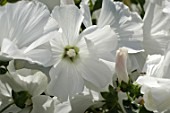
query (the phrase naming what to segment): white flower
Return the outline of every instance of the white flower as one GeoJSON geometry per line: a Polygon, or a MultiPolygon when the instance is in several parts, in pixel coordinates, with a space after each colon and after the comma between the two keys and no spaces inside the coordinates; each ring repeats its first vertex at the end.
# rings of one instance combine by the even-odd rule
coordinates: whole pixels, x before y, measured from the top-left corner
{"type": "Polygon", "coordinates": [[[144,48],[148,54],[164,54],[164,52],[166,49],[166,47],[170,39],[170,31],[169,33],[170,27],[170,12],[169,14],[170,1],[166,0],[146,0],[145,9],[144,24],[143,28],[144,34],[144,48]]]}
{"type": "MultiPolygon", "coordinates": [[[[39,2],[35,1],[19,1],[19,2],[12,4],[9,3],[4,6],[0,8],[0,25],[2,29],[0,31],[0,54],[1,58],[5,57],[9,59],[20,59],[27,60],[34,63],[38,63],[44,65],[46,65],[49,61],[51,54],[49,50],[39,47],[39,46],[48,41],[44,36],[43,38],[45,31],[44,32],[44,27],[47,22],[50,15],[50,13],[45,5],[39,2]]],[[[47,35],[51,35],[53,33],[51,33],[47,35]]]]}
{"type": "Polygon", "coordinates": [[[144,76],[146,77],[139,77],[137,81],[138,83],[142,85],[141,92],[142,93],[144,94],[143,98],[144,100],[144,104],[146,108],[147,109],[151,111],[158,111],[159,113],[165,111],[170,108],[170,96],[169,98],[170,93],[170,89],[169,87],[170,83],[170,79],[167,79],[159,78],[144,76]]]}
{"type": "Polygon", "coordinates": [[[170,96],[169,98],[170,90],[169,86],[170,84],[170,78],[169,74],[170,64],[170,44],[166,51],[165,55],[161,56],[162,55],[155,55],[149,56],[144,67],[144,72],[146,72],[146,75],[137,79],[137,84],[138,82],[141,86],[142,84],[141,93],[145,94],[144,95],[144,104],[145,106],[148,110],[161,112],[166,110],[170,108],[169,104],[170,102],[170,96]]]}
{"type": "MultiPolygon", "coordinates": [[[[40,95],[46,90],[47,86],[47,81],[48,83],[47,77],[46,75],[39,71],[27,69],[23,69],[15,70],[13,63],[13,61],[11,61],[8,67],[9,73],[9,74],[4,75],[4,78],[6,79],[1,79],[6,81],[2,85],[0,80],[1,87],[0,91],[0,95],[2,95],[7,98],[6,101],[9,97],[10,102],[10,104],[13,100],[15,104],[19,107],[21,107],[16,104],[16,101],[22,100],[24,98],[17,98],[17,100],[15,100],[14,92],[16,93],[25,91],[29,97],[24,104],[25,104],[25,108],[24,109],[16,108],[18,107],[14,106],[12,107],[18,110],[19,109],[20,113],[37,113],[38,111],[42,113],[64,113],[62,112],[67,113],[70,111],[71,111],[71,107],[69,101],[61,103],[61,102],[57,101],[59,100],[55,97],[51,98],[51,97],[44,95],[40,95]],[[12,90],[14,91],[12,94],[12,90]]],[[[10,108],[6,110],[5,111],[5,112],[11,110],[11,108],[10,108]]],[[[3,106],[2,106],[0,110],[5,107],[3,106]]],[[[3,103],[3,104],[8,105],[8,104],[3,103]]]]}
{"type": "MultiPolygon", "coordinates": [[[[118,34],[118,47],[127,47],[129,53],[134,53],[138,52],[143,51],[142,40],[143,42],[143,29],[142,31],[143,22],[139,15],[137,13],[131,12],[130,12],[128,7],[122,3],[120,2],[114,2],[111,0],[104,0],[102,4],[101,12],[100,13],[99,18],[97,18],[97,26],[99,27],[103,27],[106,25],[110,25],[113,31],[118,34]]],[[[91,20],[89,14],[89,10],[87,10],[86,5],[87,2],[82,2],[81,5],[81,9],[85,11],[83,12],[86,18],[85,18],[89,25],[90,25],[91,22],[88,20],[91,20]]]]}
{"type": "MultiPolygon", "coordinates": [[[[137,69],[139,71],[141,71],[145,62],[146,55],[143,52],[143,32],[142,25],[143,27],[143,22],[139,15],[137,13],[131,12],[130,12],[128,7],[122,3],[120,2],[114,2],[111,0],[104,0],[102,4],[102,6],[101,10],[93,12],[93,15],[97,13],[97,25],[98,27],[102,27],[106,25],[110,25],[112,29],[118,36],[118,48],[123,47],[127,48],[128,49],[129,57],[128,67],[129,69],[128,71],[129,73],[137,69]]],[[[90,12],[87,2],[89,0],[83,0],[80,6],[83,13],[85,17],[83,21],[85,26],[88,27],[92,25],[91,19],[90,12]]]]}
{"type": "Polygon", "coordinates": [[[127,65],[128,51],[126,48],[119,48],[119,50],[117,50],[116,57],[116,64],[115,68],[119,83],[121,83],[123,81],[127,83],[128,83],[129,79],[127,69],[127,65]]]}
{"type": "Polygon", "coordinates": [[[77,93],[83,92],[84,82],[87,81],[91,83],[100,88],[104,87],[111,81],[112,75],[111,71],[99,58],[106,60],[108,59],[113,61],[113,57],[111,53],[116,47],[117,43],[117,38],[114,32],[113,33],[109,26],[106,26],[102,28],[98,28],[95,26],[90,27],[79,35],[80,30],[80,26],[83,20],[82,14],[76,6],[72,5],[67,5],[60,7],[55,7],[52,13],[52,17],[58,22],[60,27],[61,27],[62,33],[56,33],[54,37],[50,42],[53,55],[53,66],[50,71],[50,76],[51,80],[47,90],[49,94],[54,95],[58,97],[63,100],[67,100],[68,98],[73,96],[77,93]]]}

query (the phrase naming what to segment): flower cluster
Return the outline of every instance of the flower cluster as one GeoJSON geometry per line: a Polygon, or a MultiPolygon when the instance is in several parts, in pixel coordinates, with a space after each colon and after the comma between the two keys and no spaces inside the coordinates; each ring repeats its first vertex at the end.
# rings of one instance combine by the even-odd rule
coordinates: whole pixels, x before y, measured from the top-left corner
{"type": "Polygon", "coordinates": [[[169,42],[170,38],[170,0],[145,0],[145,3],[138,0],[130,1],[126,3],[110,0],[31,0],[0,0],[0,82],[0,113],[91,113],[170,113],[170,77],[169,73],[170,67],[170,46],[169,42]]]}

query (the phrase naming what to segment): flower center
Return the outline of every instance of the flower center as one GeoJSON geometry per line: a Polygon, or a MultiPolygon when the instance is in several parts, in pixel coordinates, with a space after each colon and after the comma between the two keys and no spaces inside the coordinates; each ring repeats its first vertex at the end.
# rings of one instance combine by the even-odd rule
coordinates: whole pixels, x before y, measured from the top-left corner
{"type": "Polygon", "coordinates": [[[74,58],[76,55],[76,53],[74,49],[69,49],[66,54],[68,55],[68,57],[72,58],[70,57],[74,58]]]}
{"type": "Polygon", "coordinates": [[[63,58],[68,60],[72,62],[77,58],[78,58],[79,48],[75,46],[71,46],[69,45],[65,47],[64,50],[63,58]]]}

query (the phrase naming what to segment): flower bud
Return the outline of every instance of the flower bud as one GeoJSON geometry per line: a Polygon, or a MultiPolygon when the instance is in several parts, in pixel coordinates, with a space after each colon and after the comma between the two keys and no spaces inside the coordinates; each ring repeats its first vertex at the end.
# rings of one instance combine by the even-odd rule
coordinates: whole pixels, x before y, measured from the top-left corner
{"type": "Polygon", "coordinates": [[[127,83],[128,83],[129,79],[127,69],[127,64],[126,64],[128,56],[128,50],[125,48],[119,48],[119,50],[117,50],[116,55],[116,64],[115,68],[119,83],[121,83],[123,81],[127,83]]]}

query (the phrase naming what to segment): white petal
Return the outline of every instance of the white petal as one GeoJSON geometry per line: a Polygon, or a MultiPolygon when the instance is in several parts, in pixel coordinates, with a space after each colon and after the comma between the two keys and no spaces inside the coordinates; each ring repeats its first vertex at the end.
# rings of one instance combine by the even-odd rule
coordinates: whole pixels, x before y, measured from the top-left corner
{"type": "Polygon", "coordinates": [[[29,2],[31,1],[21,1],[14,4],[10,4],[10,3],[1,8],[0,9],[4,11],[4,13],[1,17],[0,15],[0,26],[4,28],[0,31],[1,36],[0,37],[1,41],[3,38],[7,38],[13,42],[20,48],[24,47],[28,45],[34,41],[43,34],[44,26],[46,23],[49,17],[49,13],[50,14],[46,6],[39,2],[35,1],[29,2]]]}
{"type": "Polygon", "coordinates": [[[79,71],[74,63],[70,63],[67,61],[62,60],[58,65],[55,66],[57,67],[52,67],[50,71],[50,76],[51,80],[47,89],[48,93],[56,96],[63,101],[68,99],[69,96],[70,98],[76,94],[77,93],[79,93],[83,91],[83,88],[84,82],[79,72],[79,71]]]}
{"type": "Polygon", "coordinates": [[[159,78],[150,77],[144,76],[146,77],[139,77],[137,81],[137,83],[141,84],[142,86],[141,91],[144,95],[145,107],[149,110],[153,110],[151,111],[158,110],[160,112],[165,111],[163,110],[169,109],[170,105],[169,107],[170,98],[169,97],[170,91],[169,84],[170,86],[170,81],[169,79],[165,79],[159,78]]]}
{"type": "Polygon", "coordinates": [[[72,111],[69,113],[81,113],[85,112],[86,109],[92,105],[96,104],[95,103],[94,101],[93,103],[93,99],[92,95],[85,95],[79,94],[81,95],[76,95],[75,98],[70,100],[72,108],[72,111]]]}
{"type": "Polygon", "coordinates": [[[55,112],[53,113],[70,113],[71,109],[72,109],[70,103],[70,101],[66,101],[61,103],[55,104],[55,112]]]}
{"type": "Polygon", "coordinates": [[[80,5],[80,10],[82,11],[84,18],[83,22],[85,26],[85,27],[89,27],[92,26],[91,15],[88,2],[84,1],[82,1],[80,5]]]}
{"type": "Polygon", "coordinates": [[[24,53],[26,53],[39,46],[49,41],[53,38],[55,38],[59,35],[61,35],[56,31],[52,32],[51,32],[46,35],[43,36],[35,41],[27,47],[24,51],[24,53]]]}
{"type": "Polygon", "coordinates": [[[51,63],[57,65],[58,63],[59,62],[60,62],[63,56],[64,52],[64,47],[68,45],[67,44],[65,38],[62,37],[60,33],[58,36],[50,40],[51,49],[52,53],[52,57],[53,63],[51,63]]]}
{"type": "MultiPolygon", "coordinates": [[[[159,1],[157,0],[153,2],[151,1],[146,1],[145,11],[144,22],[144,28],[143,26],[144,32],[144,46],[147,52],[151,54],[163,54],[167,45],[167,41],[168,42],[170,38],[169,37],[169,33],[170,25],[169,20],[170,22],[170,17],[169,13],[164,12],[164,3],[166,0],[159,1]]],[[[170,6],[169,1],[165,4],[170,6]]]]}
{"type": "Polygon", "coordinates": [[[74,42],[74,41],[78,36],[81,24],[83,20],[83,18],[82,13],[80,11],[76,6],[72,5],[64,5],[66,6],[57,7],[56,6],[52,12],[52,17],[57,21],[59,25],[62,29],[64,36],[65,37],[67,38],[68,45],[72,45],[74,42]]]}
{"type": "Polygon", "coordinates": [[[38,95],[40,96],[35,96],[32,98],[33,108],[31,112],[32,113],[39,113],[37,112],[44,113],[54,113],[55,110],[54,101],[52,98],[44,95],[38,95]]]}
{"type": "Polygon", "coordinates": [[[94,43],[94,49],[98,57],[105,60],[113,61],[114,57],[111,52],[115,51],[117,48],[117,35],[111,30],[110,26],[106,26],[102,28],[100,28],[84,36],[86,38],[90,40],[94,43]]]}
{"type": "Polygon", "coordinates": [[[124,3],[117,2],[113,2],[110,0],[104,0],[102,6],[102,8],[98,22],[98,26],[101,27],[105,26],[106,25],[110,25],[113,30],[117,33],[118,33],[119,37],[119,42],[118,46],[120,47],[124,46],[135,50],[139,50],[143,49],[142,42],[143,38],[142,37],[143,33],[142,32],[142,24],[143,26],[142,20],[137,13],[131,13],[128,8],[128,7],[123,4],[124,3]],[[136,44],[137,43],[139,44],[136,44]]]}
{"type": "Polygon", "coordinates": [[[61,4],[61,5],[65,5],[74,4],[74,0],[60,0],[61,4]]]}
{"type": "Polygon", "coordinates": [[[127,61],[128,65],[127,69],[128,67],[128,72],[130,72],[130,73],[135,70],[138,70],[140,72],[147,72],[143,70],[144,65],[146,61],[146,58],[147,56],[145,52],[140,52],[138,53],[128,54],[128,63],[127,61]]]}
{"type": "Polygon", "coordinates": [[[79,65],[77,66],[79,71],[84,79],[90,82],[99,88],[103,88],[110,83],[112,77],[112,73],[110,69],[101,61],[97,60],[99,59],[93,58],[96,56],[92,56],[90,57],[82,58],[81,61],[82,62],[77,64],[79,65]]]}
{"type": "Polygon", "coordinates": [[[38,0],[41,2],[47,5],[50,11],[52,11],[52,10],[56,5],[60,5],[60,0],[38,0]]]}
{"type": "MultiPolygon", "coordinates": [[[[16,71],[19,73],[14,73],[13,71],[12,75],[8,76],[9,80],[8,81],[9,85],[11,86],[13,90],[17,92],[22,91],[28,91],[32,96],[39,95],[45,91],[47,86],[47,79],[46,75],[45,75],[41,72],[36,72],[35,74],[31,74],[32,72],[28,75],[27,76],[19,75],[20,74],[19,72],[21,71],[16,71]]],[[[30,72],[29,70],[25,70],[25,71],[29,71],[30,72]]],[[[22,72],[22,69],[21,70],[22,72]]]]}

